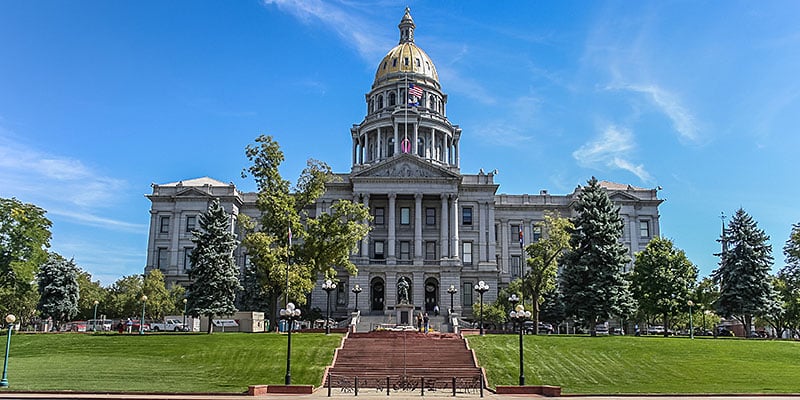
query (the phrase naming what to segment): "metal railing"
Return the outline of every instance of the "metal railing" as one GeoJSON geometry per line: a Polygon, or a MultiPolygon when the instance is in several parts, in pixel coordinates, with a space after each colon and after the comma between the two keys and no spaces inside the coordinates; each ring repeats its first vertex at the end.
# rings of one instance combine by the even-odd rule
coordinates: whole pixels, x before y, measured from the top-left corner
{"type": "Polygon", "coordinates": [[[455,376],[446,378],[436,377],[390,376],[383,377],[375,376],[355,376],[329,373],[326,380],[327,396],[331,398],[334,387],[339,389],[339,394],[344,394],[358,396],[360,390],[373,390],[378,393],[385,392],[388,397],[391,393],[410,392],[419,391],[421,397],[427,392],[434,392],[438,393],[451,392],[454,397],[457,393],[468,394],[479,393],[480,397],[484,397],[484,383],[481,375],[455,376]]]}

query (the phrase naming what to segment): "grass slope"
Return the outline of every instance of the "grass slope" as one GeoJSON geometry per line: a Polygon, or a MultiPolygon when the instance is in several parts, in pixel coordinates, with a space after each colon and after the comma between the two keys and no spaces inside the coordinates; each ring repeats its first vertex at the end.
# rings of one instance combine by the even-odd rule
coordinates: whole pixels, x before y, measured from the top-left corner
{"type": "MultiPolygon", "coordinates": [[[[286,364],[286,336],[277,334],[228,334],[174,334],[122,335],[61,334],[13,335],[10,353],[8,379],[12,390],[136,391],[175,392],[244,392],[251,384],[283,384],[286,364]]],[[[334,349],[340,344],[342,335],[294,334],[292,338],[292,384],[319,385],[325,367],[331,363],[334,349]]]]}
{"type": "MultiPolygon", "coordinates": [[[[526,385],[540,384],[557,385],[568,393],[800,393],[800,343],[783,341],[703,339],[644,337],[619,337],[539,336],[525,335],[524,340],[524,353],[526,385]]],[[[517,384],[519,374],[518,335],[488,335],[483,337],[473,336],[468,338],[470,346],[475,350],[481,365],[486,369],[490,386],[517,384]]]]}

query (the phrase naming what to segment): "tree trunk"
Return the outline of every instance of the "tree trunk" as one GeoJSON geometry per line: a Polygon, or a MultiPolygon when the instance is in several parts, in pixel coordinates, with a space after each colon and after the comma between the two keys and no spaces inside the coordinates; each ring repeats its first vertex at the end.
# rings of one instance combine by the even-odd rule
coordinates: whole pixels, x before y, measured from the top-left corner
{"type": "Polygon", "coordinates": [[[213,315],[207,315],[208,319],[208,327],[207,334],[212,334],[213,332],[213,315]]]}
{"type": "Polygon", "coordinates": [[[669,334],[669,316],[668,312],[664,312],[663,317],[663,323],[664,331],[663,336],[668,338],[669,334]]]}

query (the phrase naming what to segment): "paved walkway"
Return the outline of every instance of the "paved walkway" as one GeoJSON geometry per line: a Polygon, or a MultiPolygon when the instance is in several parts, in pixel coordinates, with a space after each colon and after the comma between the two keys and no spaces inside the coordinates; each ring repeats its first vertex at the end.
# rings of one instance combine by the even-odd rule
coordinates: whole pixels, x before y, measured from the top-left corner
{"type": "MultiPolygon", "coordinates": [[[[171,400],[244,400],[248,399],[261,400],[320,400],[328,398],[326,389],[320,389],[309,395],[273,395],[253,397],[242,394],[219,395],[211,394],[192,395],[184,394],[169,395],[155,394],[113,394],[91,393],[70,393],[66,392],[54,393],[29,393],[0,391],[0,399],[83,399],[87,400],[102,399],[129,400],[152,400],[156,399],[171,400]]],[[[800,395],[715,395],[711,396],[693,395],[656,395],[652,396],[638,395],[607,395],[575,396],[570,395],[561,397],[567,400],[683,400],[692,399],[715,400],[777,400],[800,399],[800,395]]],[[[425,396],[420,396],[418,392],[404,393],[393,393],[389,396],[379,393],[363,392],[357,397],[347,394],[333,392],[330,399],[335,400],[366,398],[370,400],[384,399],[391,400],[416,400],[428,398],[433,398],[437,400],[452,399],[452,395],[441,392],[437,393],[426,392],[425,396]]],[[[497,395],[487,391],[484,398],[491,400],[520,400],[543,399],[547,398],[534,395],[497,395]]],[[[477,400],[482,398],[477,394],[467,394],[459,393],[455,398],[461,400],[468,399],[477,400]]]]}

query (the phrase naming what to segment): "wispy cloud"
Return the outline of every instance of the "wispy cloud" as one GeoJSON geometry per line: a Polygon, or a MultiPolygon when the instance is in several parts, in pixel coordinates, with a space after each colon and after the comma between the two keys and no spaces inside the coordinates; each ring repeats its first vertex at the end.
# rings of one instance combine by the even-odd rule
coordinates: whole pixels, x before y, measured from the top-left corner
{"type": "Polygon", "coordinates": [[[96,215],[97,210],[114,203],[117,195],[128,186],[125,181],[107,176],[89,167],[79,160],[34,149],[15,140],[10,132],[0,128],[0,195],[31,199],[54,215],[60,215],[80,224],[109,229],[140,232],[146,227],[96,215]]]}
{"type": "Polygon", "coordinates": [[[383,56],[391,43],[391,39],[382,27],[378,27],[368,18],[364,16],[364,10],[360,10],[355,3],[342,3],[333,1],[327,2],[319,0],[263,0],[263,4],[276,6],[281,10],[289,13],[306,24],[319,23],[331,30],[346,43],[353,46],[362,58],[371,63],[383,56]]]}
{"type": "Polygon", "coordinates": [[[646,98],[671,120],[674,128],[682,139],[696,144],[699,140],[699,132],[695,117],[681,102],[677,96],[655,84],[624,84],[626,85],[608,86],[609,90],[626,90],[644,95],[646,98]]]}
{"type": "Polygon", "coordinates": [[[596,140],[582,146],[571,154],[581,166],[593,168],[613,168],[625,170],[631,172],[644,182],[648,182],[652,180],[651,175],[647,172],[642,164],[637,165],[628,160],[629,155],[635,148],[634,139],[632,134],[629,130],[612,125],[605,128],[601,136],[596,140]]]}

